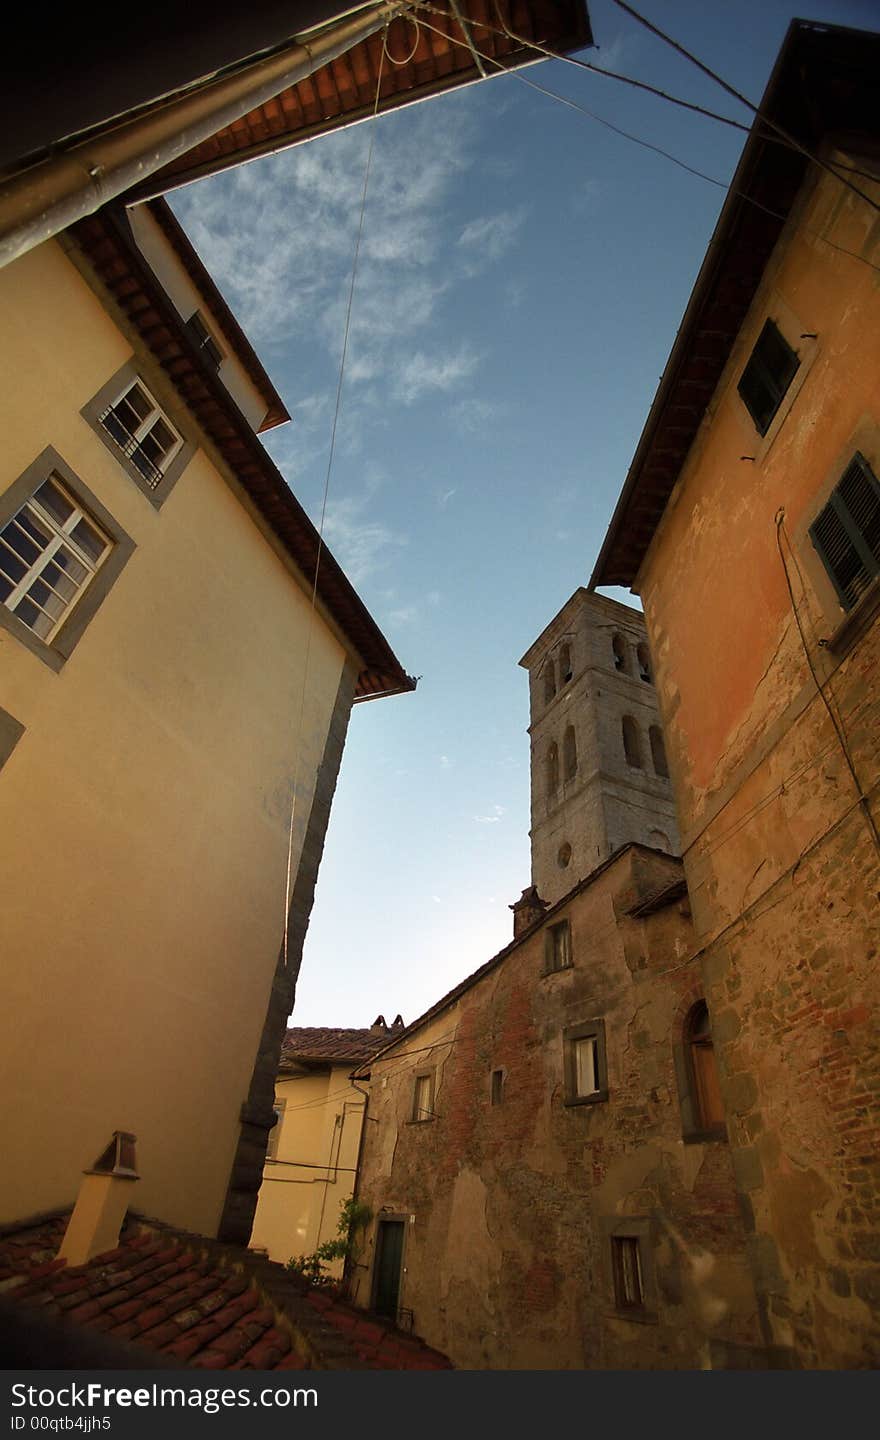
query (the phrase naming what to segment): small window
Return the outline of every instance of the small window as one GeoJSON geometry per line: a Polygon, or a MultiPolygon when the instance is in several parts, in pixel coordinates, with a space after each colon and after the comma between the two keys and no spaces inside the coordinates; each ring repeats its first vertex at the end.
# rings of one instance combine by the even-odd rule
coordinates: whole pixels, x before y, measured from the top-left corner
{"type": "Polygon", "coordinates": [[[559,668],[560,686],[569,682],[572,678],[572,669],[570,645],[566,642],[561,645],[559,653],[559,668]]]}
{"type": "Polygon", "coordinates": [[[277,1156],[280,1137],[286,1103],[286,1099],[276,1098],[274,1102],[274,1113],[275,1117],[273,1125],[269,1131],[268,1136],[266,1156],[267,1161],[275,1160],[277,1156]]]}
{"type": "Polygon", "coordinates": [[[773,321],[768,319],[764,326],[738,384],[738,391],[760,435],[766,434],[800,364],[798,355],[788,344],[773,321]]]}
{"type": "Polygon", "coordinates": [[[223,353],[204,321],[200,313],[196,310],[186,323],[186,327],[207,363],[214,369],[218,369],[223,359],[223,353]]]}
{"type": "Polygon", "coordinates": [[[647,644],[643,642],[637,646],[637,656],[639,668],[639,677],[644,683],[653,684],[650,654],[647,644]]]}
{"type": "Polygon", "coordinates": [[[0,601],[41,640],[50,643],[112,549],[112,540],[91,518],[57,476],[52,473],[0,531],[0,601]]]}
{"type": "Polygon", "coordinates": [[[662,778],[668,778],[669,774],[663,735],[659,726],[654,725],[649,727],[649,737],[653,766],[656,775],[662,778]]]}
{"type": "Polygon", "coordinates": [[[558,747],[555,742],[551,742],[547,752],[546,765],[547,793],[551,796],[555,795],[559,785],[559,758],[558,747]]]}
{"type": "Polygon", "coordinates": [[[572,847],[570,843],[566,841],[559,848],[557,854],[557,864],[560,869],[564,869],[568,867],[571,861],[572,855],[572,847]]]}
{"type": "Polygon", "coordinates": [[[545,972],[550,973],[569,968],[572,963],[570,923],[566,920],[547,929],[545,936],[545,972]]]}
{"type": "Polygon", "coordinates": [[[413,1113],[412,1118],[414,1122],[422,1122],[434,1119],[434,1077],[432,1072],[419,1075],[415,1077],[414,1092],[413,1113]]]}
{"type": "Polygon", "coordinates": [[[556,693],[555,667],[552,658],[548,658],[545,663],[543,674],[544,698],[544,703],[547,704],[552,701],[556,693]]]}
{"type": "Polygon", "coordinates": [[[880,483],[863,455],[857,451],[828,501],[809,529],[810,537],[834,585],[844,610],[852,609],[865,589],[880,572],[880,483]]]}
{"type": "Polygon", "coordinates": [[[572,780],[576,775],[578,766],[576,736],[574,726],[568,726],[565,732],[563,742],[563,774],[566,781],[572,780]]]}
{"type": "Polygon", "coordinates": [[[627,715],[622,718],[622,733],[624,753],[627,764],[632,768],[643,769],[641,742],[638,726],[633,717],[627,715]]]}
{"type": "Polygon", "coordinates": [[[595,1020],[576,1026],[567,1028],[563,1034],[565,1073],[565,1105],[570,1106],[589,1104],[608,1100],[608,1089],[604,1021],[595,1020]]]}
{"type": "Polygon", "coordinates": [[[622,673],[629,674],[629,662],[626,643],[623,638],[619,633],[615,633],[612,638],[612,646],[615,669],[622,673]]]}
{"type": "Polygon", "coordinates": [[[497,1106],[503,1104],[504,1076],[504,1072],[501,1068],[491,1071],[490,1090],[490,1102],[492,1106],[497,1106]]]}
{"type": "Polygon", "coordinates": [[[700,1001],[691,1009],[685,1028],[685,1039],[692,1091],[693,1119],[697,1131],[707,1133],[725,1130],[725,1114],[721,1095],[711,1030],[709,1012],[705,1001],[700,1001]]]}
{"type": "Polygon", "coordinates": [[[645,1306],[645,1289],[640,1244],[638,1236],[613,1236],[611,1240],[612,1250],[612,1261],[615,1301],[618,1308],[624,1310],[643,1310],[645,1306]]]}
{"type": "Polygon", "coordinates": [[[161,410],[143,383],[138,379],[131,383],[122,394],[97,417],[99,423],[136,468],[148,488],[152,490],[158,486],[183,442],[181,438],[161,410]]]}

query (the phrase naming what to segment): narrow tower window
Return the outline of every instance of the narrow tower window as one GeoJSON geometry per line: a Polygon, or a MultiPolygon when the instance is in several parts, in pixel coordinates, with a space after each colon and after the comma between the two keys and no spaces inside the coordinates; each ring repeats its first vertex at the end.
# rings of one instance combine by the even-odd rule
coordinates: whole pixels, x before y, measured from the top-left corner
{"type": "Polygon", "coordinates": [[[629,664],[626,644],[623,638],[619,633],[615,633],[612,638],[612,645],[615,669],[622,673],[629,674],[629,664]]]}
{"type": "Polygon", "coordinates": [[[547,791],[550,796],[555,795],[559,784],[559,756],[557,743],[552,741],[548,749],[546,762],[547,782],[547,791]]]}
{"type": "Polygon", "coordinates": [[[627,715],[622,718],[622,732],[624,753],[627,764],[632,768],[643,769],[643,763],[639,730],[635,720],[632,716],[627,715]]]}
{"type": "Polygon", "coordinates": [[[637,646],[637,656],[639,667],[639,678],[643,681],[649,684],[653,683],[650,654],[647,644],[643,642],[637,646]]]}
{"type": "Polygon", "coordinates": [[[559,657],[559,667],[560,685],[564,685],[570,681],[572,677],[571,653],[569,644],[565,641],[560,648],[559,657]]]}
{"type": "Polygon", "coordinates": [[[573,779],[577,772],[578,761],[575,731],[573,726],[568,726],[565,732],[563,743],[563,774],[566,781],[573,779]]]}
{"type": "Polygon", "coordinates": [[[548,658],[545,663],[543,674],[544,696],[544,703],[547,704],[553,699],[556,693],[555,667],[552,659],[548,658]]]}
{"type": "Polygon", "coordinates": [[[685,1027],[685,1038],[694,1122],[698,1131],[708,1133],[723,1131],[725,1126],[725,1114],[721,1095],[707,1003],[701,1000],[690,1010],[685,1027]]]}
{"type": "Polygon", "coordinates": [[[657,775],[662,778],[669,778],[669,773],[663,735],[659,726],[653,725],[649,727],[649,739],[654,770],[657,775]]]}

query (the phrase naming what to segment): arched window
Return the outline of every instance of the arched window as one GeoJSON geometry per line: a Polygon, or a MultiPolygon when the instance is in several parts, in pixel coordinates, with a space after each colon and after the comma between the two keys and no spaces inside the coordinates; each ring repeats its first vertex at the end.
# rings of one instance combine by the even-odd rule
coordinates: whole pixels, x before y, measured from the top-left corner
{"type": "Polygon", "coordinates": [[[568,642],[565,642],[560,646],[559,657],[559,668],[560,686],[566,684],[571,680],[572,676],[571,651],[568,642]]]}
{"type": "Polygon", "coordinates": [[[553,699],[556,693],[555,667],[552,658],[548,658],[545,663],[543,674],[544,696],[544,703],[547,704],[553,699]]]}
{"type": "Polygon", "coordinates": [[[643,681],[650,684],[653,683],[650,654],[647,644],[643,642],[637,646],[637,656],[639,667],[639,678],[643,681]]]}
{"type": "Polygon", "coordinates": [[[576,739],[574,727],[570,725],[566,729],[563,742],[563,776],[566,781],[573,779],[576,774],[578,765],[576,739]]]}
{"type": "Polygon", "coordinates": [[[619,633],[615,633],[612,638],[612,645],[615,669],[622,673],[629,674],[629,663],[626,644],[623,638],[619,633]]]}
{"type": "Polygon", "coordinates": [[[622,733],[625,758],[628,765],[633,768],[642,769],[643,765],[640,736],[638,727],[632,716],[627,715],[622,718],[622,733]]]}
{"type": "Polygon", "coordinates": [[[670,851],[670,841],[668,835],[664,832],[658,829],[653,829],[648,832],[648,842],[654,848],[668,852],[670,851]]]}
{"type": "Polygon", "coordinates": [[[649,739],[654,770],[657,775],[663,778],[669,778],[669,773],[662,731],[659,726],[654,725],[649,727],[649,739]]]}
{"type": "Polygon", "coordinates": [[[690,1115],[685,1115],[686,1130],[701,1134],[717,1134],[725,1131],[725,1116],[714,1052],[709,1013],[705,1000],[700,1000],[691,1009],[686,1020],[683,1034],[690,1115]]]}
{"type": "Polygon", "coordinates": [[[550,796],[555,795],[559,784],[559,756],[557,743],[552,741],[547,751],[546,764],[547,791],[550,796]]]}

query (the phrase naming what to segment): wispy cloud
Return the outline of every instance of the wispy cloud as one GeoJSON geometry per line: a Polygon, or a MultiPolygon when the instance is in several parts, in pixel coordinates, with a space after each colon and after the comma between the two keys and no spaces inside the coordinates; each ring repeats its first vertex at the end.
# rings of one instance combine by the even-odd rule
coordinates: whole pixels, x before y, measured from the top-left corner
{"type": "Polygon", "coordinates": [[[478,355],[464,342],[456,351],[444,355],[434,352],[430,354],[420,351],[415,352],[399,365],[395,378],[394,385],[396,396],[407,406],[429,393],[451,391],[474,373],[478,364],[478,355]]]}
{"type": "Polygon", "coordinates": [[[473,434],[501,415],[503,407],[475,396],[467,396],[458,400],[448,408],[449,419],[460,433],[473,434]]]}
{"type": "Polygon", "coordinates": [[[505,807],[498,805],[494,805],[491,809],[489,814],[474,816],[474,820],[478,823],[483,824],[492,824],[500,822],[505,813],[505,807]]]}
{"type": "Polygon", "coordinates": [[[365,578],[385,566],[393,549],[407,544],[407,537],[394,531],[379,520],[371,519],[367,511],[370,497],[361,495],[328,499],[322,536],[354,585],[360,585],[365,578]]]}
{"type": "Polygon", "coordinates": [[[481,217],[469,222],[460,233],[457,243],[459,248],[467,251],[482,262],[499,260],[516,242],[518,233],[525,219],[526,210],[521,208],[499,212],[494,215],[481,217]]]}

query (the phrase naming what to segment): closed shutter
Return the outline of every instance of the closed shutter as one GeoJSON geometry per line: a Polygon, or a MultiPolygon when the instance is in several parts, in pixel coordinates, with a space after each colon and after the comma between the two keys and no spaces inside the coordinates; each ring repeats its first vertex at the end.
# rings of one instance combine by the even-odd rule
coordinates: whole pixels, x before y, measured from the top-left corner
{"type": "Polygon", "coordinates": [[[828,502],[810,528],[810,536],[833,582],[844,609],[851,609],[869,583],[880,571],[880,485],[866,459],[857,451],[828,502]]]}

